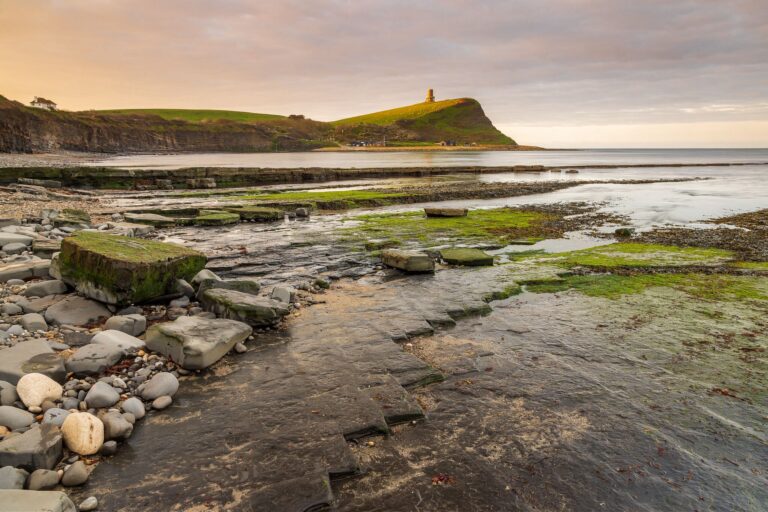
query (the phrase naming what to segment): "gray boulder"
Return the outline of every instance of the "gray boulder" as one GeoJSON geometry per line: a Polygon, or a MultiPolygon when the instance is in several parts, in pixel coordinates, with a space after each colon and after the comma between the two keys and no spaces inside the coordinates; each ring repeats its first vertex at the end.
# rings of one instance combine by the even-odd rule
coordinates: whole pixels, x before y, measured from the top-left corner
{"type": "Polygon", "coordinates": [[[68,371],[74,373],[78,376],[83,376],[98,375],[121,360],[124,354],[123,350],[115,346],[103,344],[92,344],[94,343],[79,348],[75,352],[66,362],[66,367],[68,371]]]}
{"type": "Polygon", "coordinates": [[[265,297],[260,297],[239,291],[215,288],[204,291],[201,302],[205,310],[216,314],[217,316],[243,322],[254,327],[264,327],[273,325],[290,312],[288,305],[265,297]]]}
{"type": "Polygon", "coordinates": [[[32,236],[8,232],[0,231],[0,246],[4,246],[8,244],[15,243],[21,243],[27,246],[31,245],[33,238],[32,236]]]}
{"type": "Polygon", "coordinates": [[[11,466],[7,466],[3,467],[0,467],[0,489],[23,489],[27,478],[29,474],[28,472],[22,469],[18,469],[11,466]]]}
{"type": "Polygon", "coordinates": [[[118,412],[112,411],[101,415],[101,419],[104,425],[104,440],[119,440],[129,438],[133,430],[133,425],[123,417],[123,415],[118,412]]]}
{"type": "Polygon", "coordinates": [[[195,290],[193,286],[184,279],[178,279],[176,282],[176,291],[182,295],[190,298],[195,295],[195,290]]]}
{"type": "Polygon", "coordinates": [[[186,369],[203,369],[213,364],[231,350],[234,345],[247,339],[253,331],[251,327],[239,321],[220,319],[212,319],[183,316],[174,321],[155,325],[148,330],[146,337],[147,347],[151,350],[170,357],[174,361],[186,369]]]}
{"type": "Polygon", "coordinates": [[[8,465],[16,467],[21,467],[30,471],[38,469],[52,469],[62,457],[63,449],[62,433],[56,425],[44,424],[33,428],[19,435],[13,436],[0,442],[0,465],[8,465]]]}
{"type": "Polygon", "coordinates": [[[83,461],[78,460],[65,469],[61,480],[61,484],[68,487],[83,485],[88,480],[89,474],[87,467],[83,461]]]}
{"type": "Polygon", "coordinates": [[[96,322],[103,318],[109,318],[112,314],[101,303],[79,296],[73,295],[58,302],[47,309],[45,314],[45,318],[50,324],[57,325],[71,325],[80,326],[96,322]]]}
{"type": "Polygon", "coordinates": [[[146,400],[153,400],[164,395],[172,396],[177,392],[179,385],[178,379],[172,374],[168,372],[160,372],[151,378],[148,382],[144,384],[141,393],[142,398],[146,400]]]}
{"type": "Polygon", "coordinates": [[[7,303],[0,305],[0,314],[5,315],[12,316],[20,314],[24,311],[20,306],[16,304],[7,303]]]}
{"type": "Polygon", "coordinates": [[[203,280],[210,279],[217,280],[221,280],[221,278],[211,271],[207,269],[202,269],[192,278],[191,283],[194,285],[199,285],[203,280]]]}
{"type": "Polygon", "coordinates": [[[36,277],[44,277],[48,275],[50,266],[50,260],[35,260],[31,261],[0,266],[0,283],[6,282],[13,279],[20,279],[24,280],[36,277]]]}
{"type": "Polygon", "coordinates": [[[122,410],[127,413],[133,414],[136,419],[140,419],[144,417],[146,413],[146,410],[143,402],[136,397],[132,397],[122,402],[122,410]]]}
{"type": "Polygon", "coordinates": [[[40,330],[45,331],[49,328],[43,316],[37,313],[27,313],[21,317],[21,323],[22,327],[28,331],[33,332],[40,330]]]}
{"type": "Polygon", "coordinates": [[[272,299],[288,304],[292,302],[295,292],[296,291],[291,288],[283,286],[275,286],[270,295],[272,299]]]}
{"type": "Polygon", "coordinates": [[[197,295],[198,300],[200,299],[206,290],[215,288],[240,291],[240,292],[257,295],[260,290],[260,284],[255,281],[247,279],[221,280],[222,279],[203,279],[199,284],[197,295]]]}
{"type": "Polygon", "coordinates": [[[49,280],[30,284],[24,292],[24,295],[28,297],[42,297],[46,296],[66,293],[67,287],[63,281],[57,280],[49,280]]]}
{"type": "Polygon", "coordinates": [[[0,503],[13,503],[13,512],[77,512],[77,508],[64,492],[56,491],[39,491],[31,492],[27,490],[0,490],[0,503]]]}
{"type": "Polygon", "coordinates": [[[31,339],[20,342],[9,348],[3,349],[0,359],[0,379],[15,385],[22,376],[28,373],[41,373],[60,383],[64,382],[66,374],[63,360],[55,353],[46,341],[39,339],[31,339]]]}
{"type": "Polygon", "coordinates": [[[15,242],[2,246],[2,250],[7,254],[12,255],[20,254],[27,250],[28,246],[26,244],[15,242]]]}
{"type": "Polygon", "coordinates": [[[147,322],[145,317],[140,314],[130,314],[126,315],[120,315],[109,318],[103,327],[107,330],[114,330],[121,331],[132,336],[137,336],[142,334],[146,329],[147,322]]]}
{"type": "Polygon", "coordinates": [[[16,389],[15,385],[5,381],[0,381],[0,405],[5,406],[9,406],[14,404],[19,398],[16,389]]]}
{"type": "Polygon", "coordinates": [[[89,408],[100,408],[111,407],[119,401],[120,397],[119,393],[110,385],[105,382],[99,381],[94,384],[88,392],[85,398],[85,402],[89,408]]]}
{"type": "Polygon", "coordinates": [[[144,348],[145,342],[131,335],[119,330],[110,329],[98,333],[91,339],[91,344],[98,344],[110,346],[122,350],[124,354],[144,348]]]}
{"type": "Polygon", "coordinates": [[[14,430],[26,427],[34,423],[35,419],[34,415],[31,413],[22,409],[12,406],[0,406],[0,425],[7,427],[12,430],[14,430]]]}
{"type": "Polygon", "coordinates": [[[27,489],[34,491],[41,491],[53,489],[58,485],[60,478],[58,472],[56,471],[45,469],[37,469],[30,474],[27,481],[27,489]]]}
{"type": "Polygon", "coordinates": [[[66,418],[70,413],[68,410],[56,407],[54,407],[45,411],[43,419],[41,424],[52,424],[61,427],[61,426],[66,418]]]}

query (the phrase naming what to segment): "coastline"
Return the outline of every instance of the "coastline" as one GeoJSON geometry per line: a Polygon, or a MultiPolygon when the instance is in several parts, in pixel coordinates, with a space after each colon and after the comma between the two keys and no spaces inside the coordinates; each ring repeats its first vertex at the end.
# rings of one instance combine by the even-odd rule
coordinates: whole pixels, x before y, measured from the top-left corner
{"type": "Polygon", "coordinates": [[[407,151],[411,152],[450,151],[580,151],[577,149],[553,149],[536,146],[524,145],[511,146],[507,145],[489,145],[457,146],[423,145],[421,146],[377,146],[357,147],[347,146],[318,148],[309,151],[318,153],[331,152],[394,152],[407,151]]]}

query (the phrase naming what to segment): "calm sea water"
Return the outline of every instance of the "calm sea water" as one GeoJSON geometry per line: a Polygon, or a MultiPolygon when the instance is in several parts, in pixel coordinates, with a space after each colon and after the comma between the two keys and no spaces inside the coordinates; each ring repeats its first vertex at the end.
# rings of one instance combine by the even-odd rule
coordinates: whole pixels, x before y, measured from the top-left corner
{"type": "MultiPolygon", "coordinates": [[[[499,173],[479,175],[450,175],[412,179],[350,180],[323,184],[344,189],[411,184],[441,183],[447,180],[477,180],[487,182],[558,180],[574,181],[679,178],[700,178],[704,179],[674,183],[630,184],[586,184],[547,194],[487,200],[452,201],[442,204],[474,208],[581,201],[601,203],[604,210],[625,215],[634,227],[645,229],[666,225],[695,225],[705,227],[704,220],[768,207],[768,149],[712,149],[598,150],[575,151],[511,152],[463,152],[329,153],[225,154],[136,155],[115,157],[93,164],[125,167],[170,169],[194,166],[229,166],[290,168],[307,167],[363,168],[368,167],[438,166],[443,167],[470,165],[499,166],[521,164],[540,164],[550,166],[620,164],[670,164],[741,163],[749,165],[729,166],[706,166],[599,169],[582,169],[576,174],[561,172],[515,173],[499,173]]],[[[391,211],[419,209],[425,205],[402,205],[384,208],[391,211]]]]}
{"type": "Polygon", "coordinates": [[[529,151],[523,152],[501,151],[375,152],[312,152],[290,153],[217,153],[138,155],[117,156],[94,162],[89,165],[159,169],[170,169],[188,167],[257,167],[280,168],[324,167],[335,168],[404,167],[434,166],[438,167],[461,166],[479,166],[540,165],[553,166],[618,164],[671,164],[694,163],[768,163],[768,149],[594,149],[570,151],[529,151]]]}

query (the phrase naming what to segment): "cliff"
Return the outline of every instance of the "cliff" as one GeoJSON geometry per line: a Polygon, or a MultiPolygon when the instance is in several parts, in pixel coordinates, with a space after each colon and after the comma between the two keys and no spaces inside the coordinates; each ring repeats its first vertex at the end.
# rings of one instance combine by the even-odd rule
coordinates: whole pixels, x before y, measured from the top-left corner
{"type": "Polygon", "coordinates": [[[376,143],[385,139],[391,146],[429,144],[445,141],[461,145],[472,144],[514,146],[515,142],[495,128],[476,100],[465,98],[413,105],[327,123],[306,119],[302,116],[283,116],[242,112],[207,110],[138,109],[76,112],[42,110],[28,107],[0,96],[0,152],[53,152],[59,150],[112,153],[157,152],[247,152],[298,151],[335,146],[359,140],[376,143]]]}
{"type": "Polygon", "coordinates": [[[0,96],[0,152],[46,152],[60,150],[95,152],[216,152],[220,151],[241,152],[307,150],[325,145],[333,130],[328,124],[304,119],[280,118],[251,122],[239,122],[222,119],[208,122],[192,122],[170,119],[149,113],[69,112],[34,109],[0,96]]]}

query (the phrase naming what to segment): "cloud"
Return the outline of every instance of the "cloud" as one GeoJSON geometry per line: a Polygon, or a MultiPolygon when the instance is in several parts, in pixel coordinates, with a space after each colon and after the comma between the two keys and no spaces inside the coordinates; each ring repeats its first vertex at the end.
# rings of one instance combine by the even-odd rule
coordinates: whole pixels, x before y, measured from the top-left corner
{"type": "Polygon", "coordinates": [[[71,109],[154,106],[226,108],[284,113],[303,113],[318,119],[330,119],[421,100],[425,88],[434,87],[439,97],[473,96],[480,100],[493,120],[505,126],[586,125],[766,121],[768,72],[768,10],[763,0],[642,0],[499,0],[493,1],[431,0],[317,0],[313,1],[183,0],[4,0],[0,5],[0,93],[23,100],[42,94],[71,109]]]}

